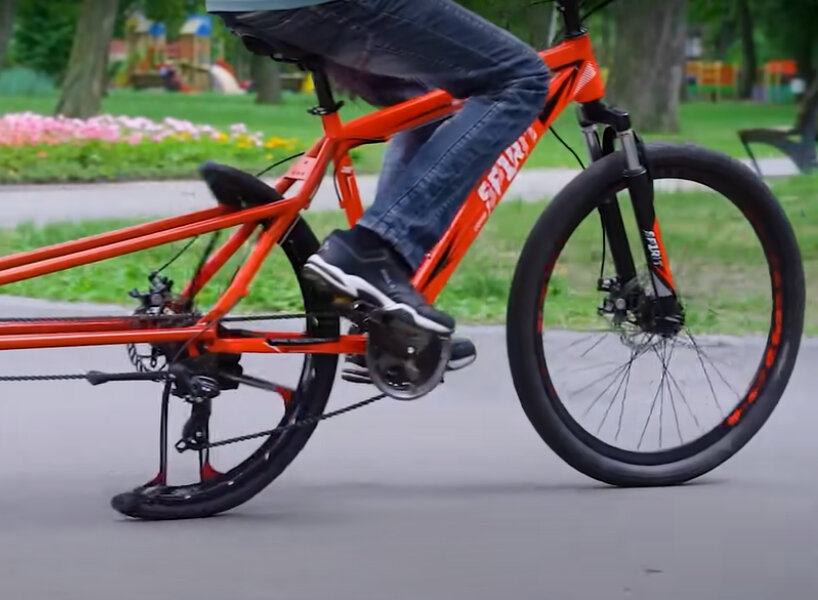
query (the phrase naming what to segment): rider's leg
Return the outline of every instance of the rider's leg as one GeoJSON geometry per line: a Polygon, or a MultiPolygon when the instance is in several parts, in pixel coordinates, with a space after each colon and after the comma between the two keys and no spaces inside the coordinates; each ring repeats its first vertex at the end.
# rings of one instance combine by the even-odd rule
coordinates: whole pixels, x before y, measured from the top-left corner
{"type": "Polygon", "coordinates": [[[237,21],[257,34],[294,44],[349,67],[375,74],[417,81],[429,88],[443,88],[459,98],[469,98],[460,112],[439,127],[388,187],[384,186],[358,226],[351,231],[334,234],[310,262],[312,269],[337,289],[363,297],[390,310],[402,311],[420,325],[441,332],[452,330],[454,321],[426,304],[408,283],[412,273],[444,232],[470,190],[504,149],[520,136],[543,108],[548,88],[548,73],[544,62],[526,44],[450,0],[339,0],[307,9],[240,14],[237,21]]]}

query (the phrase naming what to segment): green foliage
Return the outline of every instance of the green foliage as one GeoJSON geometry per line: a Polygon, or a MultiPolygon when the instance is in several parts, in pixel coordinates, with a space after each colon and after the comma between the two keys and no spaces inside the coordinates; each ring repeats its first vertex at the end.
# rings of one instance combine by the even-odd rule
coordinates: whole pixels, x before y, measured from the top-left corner
{"type": "MultiPolygon", "coordinates": [[[[803,62],[815,61],[818,54],[818,8],[818,0],[750,0],[749,5],[755,28],[755,36],[759,59],[764,60],[790,58],[803,62]]],[[[738,0],[690,0],[688,16],[690,25],[705,32],[705,44],[712,49],[718,42],[718,36],[724,34],[724,25],[738,20],[738,0]]],[[[733,51],[730,55],[731,60],[739,60],[738,47],[740,43],[739,37],[734,35],[731,46],[733,51]]]]}
{"type": "Polygon", "coordinates": [[[72,45],[79,5],[79,0],[26,0],[19,4],[12,51],[16,63],[60,80],[66,69],[72,45]]]}
{"type": "Polygon", "coordinates": [[[785,57],[797,60],[801,74],[809,78],[813,77],[818,60],[818,0],[751,0],[751,6],[755,13],[757,26],[763,31],[773,47],[779,53],[776,58],[785,57]]]}
{"type": "Polygon", "coordinates": [[[16,67],[0,72],[0,95],[7,96],[31,97],[34,96],[48,96],[52,94],[54,90],[54,85],[51,79],[47,76],[25,67],[16,67]]]}
{"type": "Polygon", "coordinates": [[[165,24],[170,38],[174,39],[187,18],[192,14],[197,14],[203,11],[205,7],[203,1],[199,0],[143,0],[144,9],[146,16],[150,19],[161,22],[165,24]]]}

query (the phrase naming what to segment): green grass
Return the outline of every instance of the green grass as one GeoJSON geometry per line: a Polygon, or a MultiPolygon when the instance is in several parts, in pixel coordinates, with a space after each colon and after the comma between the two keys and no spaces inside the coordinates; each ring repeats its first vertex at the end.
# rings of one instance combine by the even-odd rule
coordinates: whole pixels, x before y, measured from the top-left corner
{"type": "MultiPolygon", "coordinates": [[[[245,122],[251,129],[285,138],[298,138],[305,146],[321,135],[320,122],[305,111],[315,102],[311,95],[288,95],[282,105],[272,107],[255,105],[251,96],[226,96],[215,94],[188,95],[149,91],[116,90],[105,100],[103,109],[106,113],[148,117],[157,121],[169,116],[224,128],[234,123],[245,122]]],[[[679,134],[644,135],[648,140],[663,139],[674,141],[690,141],[738,157],[746,156],[736,134],[740,128],[786,125],[793,122],[796,108],[791,105],[760,105],[747,103],[725,102],[717,104],[702,103],[684,104],[681,109],[682,130],[679,134]]],[[[536,150],[529,163],[529,167],[576,167],[575,160],[553,136],[548,136],[536,150]]],[[[26,111],[50,114],[56,103],[56,96],[52,94],[35,97],[11,96],[0,97],[0,113],[26,111]]],[[[134,165],[131,174],[121,174],[120,177],[195,177],[195,169],[188,164],[179,169],[162,169],[160,165],[134,165]]],[[[554,125],[558,132],[584,156],[583,146],[573,110],[567,110],[554,125]]],[[[369,146],[357,150],[356,163],[359,172],[377,172],[382,158],[382,146],[369,146]]],[[[351,101],[342,111],[342,118],[347,120],[373,110],[361,101],[351,101]]],[[[250,170],[264,166],[264,153],[260,152],[258,158],[242,157],[231,164],[250,170]]],[[[92,173],[65,163],[60,169],[69,171],[63,178],[82,179],[95,178],[92,173]]],[[[756,151],[759,156],[776,156],[775,150],[759,146],[756,151]]]]}
{"type": "MultiPolygon", "coordinates": [[[[656,204],[678,285],[688,303],[689,322],[701,330],[737,333],[763,330],[769,317],[769,277],[761,260],[756,239],[736,209],[709,193],[662,194],[656,204]]],[[[499,207],[439,300],[439,305],[463,322],[503,322],[509,286],[522,245],[546,203],[507,202],[499,207]]],[[[58,300],[89,301],[133,305],[126,292],[134,288],[144,288],[146,272],[162,264],[184,244],[179,243],[2,287],[1,293],[58,300]]],[[[589,219],[569,243],[557,264],[546,307],[548,326],[574,328],[598,324],[595,309],[601,298],[594,288],[599,268],[601,249],[598,221],[589,219]]],[[[804,176],[773,182],[774,189],[793,222],[802,247],[809,289],[808,299],[818,294],[818,178],[804,176]]],[[[277,250],[268,261],[238,311],[300,310],[298,290],[281,252],[277,250]]],[[[28,224],[0,232],[0,256],[77,238],[133,223],[129,221],[97,221],[71,224],[60,223],[39,227],[28,224]]],[[[173,279],[182,283],[190,277],[204,239],[167,271],[173,279]]],[[[342,214],[318,212],[306,216],[319,237],[344,224],[342,214]]],[[[810,302],[806,328],[810,334],[818,333],[818,309],[810,302]]],[[[199,298],[203,307],[211,304],[225,279],[221,278],[199,298]]],[[[225,272],[225,276],[241,261],[239,255],[225,272]]]]}

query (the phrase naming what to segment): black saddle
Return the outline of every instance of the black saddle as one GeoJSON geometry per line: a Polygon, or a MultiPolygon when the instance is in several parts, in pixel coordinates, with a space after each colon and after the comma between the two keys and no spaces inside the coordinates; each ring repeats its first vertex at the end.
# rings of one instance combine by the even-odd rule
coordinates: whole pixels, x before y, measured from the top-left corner
{"type": "Polygon", "coordinates": [[[307,69],[313,69],[321,67],[323,63],[323,59],[319,56],[284,42],[264,40],[251,34],[240,32],[239,35],[244,45],[251,53],[263,56],[268,56],[279,62],[290,63],[299,65],[307,69]]]}
{"type": "Polygon", "coordinates": [[[276,190],[257,178],[243,171],[224,165],[208,162],[201,166],[199,170],[204,180],[219,203],[232,208],[241,210],[260,206],[281,200],[283,196],[276,190]]]}

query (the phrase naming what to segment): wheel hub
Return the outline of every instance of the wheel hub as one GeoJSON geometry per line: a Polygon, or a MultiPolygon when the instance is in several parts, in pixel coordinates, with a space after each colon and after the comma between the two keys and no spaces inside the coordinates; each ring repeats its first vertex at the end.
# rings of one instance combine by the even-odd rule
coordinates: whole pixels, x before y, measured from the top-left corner
{"type": "Polygon", "coordinates": [[[598,290],[608,292],[598,310],[600,315],[611,316],[613,326],[629,339],[644,333],[661,336],[663,338],[673,338],[681,332],[684,326],[684,310],[676,297],[657,298],[647,293],[643,285],[635,281],[623,286],[616,277],[599,281],[598,290]],[[632,331],[625,331],[630,324],[632,331]]]}

